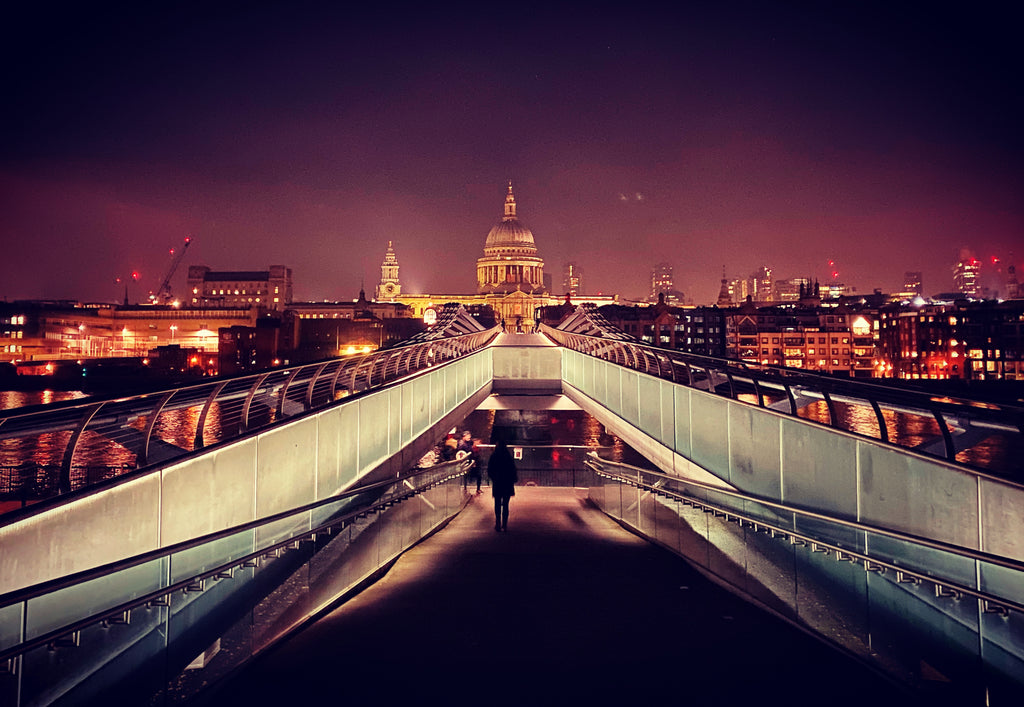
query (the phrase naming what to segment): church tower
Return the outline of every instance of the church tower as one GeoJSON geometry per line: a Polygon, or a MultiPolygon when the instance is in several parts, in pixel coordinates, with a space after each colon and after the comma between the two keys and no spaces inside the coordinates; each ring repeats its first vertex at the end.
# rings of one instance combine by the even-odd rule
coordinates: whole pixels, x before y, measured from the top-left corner
{"type": "Polygon", "coordinates": [[[720,291],[718,297],[717,306],[722,307],[728,307],[733,305],[727,279],[726,278],[725,266],[723,266],[723,275],[722,275],[720,291]]]}
{"type": "Polygon", "coordinates": [[[377,286],[376,297],[378,301],[392,300],[400,295],[401,291],[401,286],[399,280],[399,265],[392,245],[392,241],[389,241],[384,260],[381,266],[381,283],[377,286]]]}

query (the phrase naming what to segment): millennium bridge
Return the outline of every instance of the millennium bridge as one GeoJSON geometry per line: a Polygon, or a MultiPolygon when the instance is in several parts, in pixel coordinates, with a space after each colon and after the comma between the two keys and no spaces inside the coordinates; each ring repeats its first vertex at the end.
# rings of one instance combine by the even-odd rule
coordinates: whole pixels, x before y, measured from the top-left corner
{"type": "Polygon", "coordinates": [[[614,329],[592,308],[580,307],[559,326],[519,335],[486,328],[453,304],[427,332],[388,350],[133,396],[82,400],[0,412],[0,648],[0,705],[274,703],[284,700],[443,699],[448,703],[613,702],[642,699],[803,704],[1022,704],[1024,678],[1024,409],[648,347],[614,329]],[[468,459],[426,464],[423,457],[474,410],[580,409],[635,453],[627,460],[602,446],[563,448],[512,440],[521,474],[509,533],[493,533],[487,502],[467,485],[468,459]]]}

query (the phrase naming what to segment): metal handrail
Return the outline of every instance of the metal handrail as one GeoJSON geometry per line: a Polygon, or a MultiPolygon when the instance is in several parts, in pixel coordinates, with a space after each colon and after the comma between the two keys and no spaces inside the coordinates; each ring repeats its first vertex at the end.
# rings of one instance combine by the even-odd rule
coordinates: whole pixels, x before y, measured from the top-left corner
{"type": "Polygon", "coordinates": [[[832,523],[852,529],[889,537],[898,540],[958,555],[969,559],[987,562],[1024,573],[1024,562],[924,537],[833,516],[797,506],[792,506],[765,498],[692,479],[675,476],[618,462],[613,462],[600,458],[597,454],[592,452],[584,463],[595,472],[608,473],[603,469],[597,469],[595,465],[602,464],[625,468],[637,473],[656,477],[662,480],[681,483],[763,506],[787,513],[798,514],[810,519],[832,523]]]}
{"type": "Polygon", "coordinates": [[[1024,563],[1007,558],[899,532],[839,518],[791,506],[711,485],[602,459],[594,453],[584,464],[595,474],[658,494],[669,496],[703,510],[720,514],[728,520],[747,524],[756,530],[763,529],[777,535],[810,543],[844,556],[851,561],[861,560],[867,571],[889,570],[975,597],[990,604],[1024,612],[1024,604],[969,587],[958,582],[922,573],[911,568],[881,559],[863,552],[817,538],[770,522],[709,500],[695,497],[681,491],[648,484],[640,479],[641,475],[648,475],[701,488],[782,511],[868,533],[885,536],[908,543],[946,552],[976,562],[985,562],[1024,574],[1024,563]],[[626,468],[637,474],[637,479],[607,471],[606,465],[626,468]]]}
{"type": "Polygon", "coordinates": [[[0,596],[0,608],[16,604],[165,557],[242,532],[263,526],[359,495],[402,484],[409,490],[348,511],[340,515],[290,537],[177,581],[166,586],[57,628],[4,650],[0,650],[0,661],[9,659],[85,627],[149,604],[204,579],[215,577],[258,558],[267,556],[335,526],[344,525],[354,518],[402,501],[441,483],[464,476],[472,461],[461,460],[447,462],[382,481],[351,489],[332,497],[162,548],[11,592],[0,596]],[[433,475],[429,482],[414,488],[407,482],[429,474],[433,475]]]}
{"type": "Polygon", "coordinates": [[[710,357],[651,346],[639,341],[610,325],[591,307],[582,306],[557,328],[541,323],[540,330],[556,343],[566,348],[690,387],[819,424],[945,460],[961,467],[981,470],[1004,478],[1024,480],[1019,464],[1005,469],[957,459],[958,455],[970,446],[959,448],[951,427],[963,430],[971,427],[1008,436],[1016,444],[1024,446],[1024,406],[948,397],[825,375],[789,368],[710,357]],[[938,432],[934,442],[942,452],[933,452],[928,447],[932,440],[913,446],[901,443],[883,412],[920,416],[931,420],[938,432]],[[836,403],[865,407],[878,423],[878,437],[842,425],[836,403]],[[799,415],[801,395],[823,401],[829,417],[827,424],[799,415]],[[788,405],[780,407],[768,403],[764,394],[771,389],[782,394],[788,405]],[[750,390],[745,400],[743,386],[750,390]]]}
{"type": "Polygon", "coordinates": [[[59,464],[59,476],[33,497],[39,499],[59,496],[92,485],[72,479],[74,468],[89,465],[78,460],[83,456],[108,459],[112,451],[129,460],[116,465],[130,473],[178,459],[213,444],[225,442],[334,404],[347,397],[375,389],[482,348],[498,333],[498,326],[486,330],[459,306],[445,305],[442,329],[433,328],[411,341],[371,353],[281,368],[266,372],[214,379],[206,382],[124,397],[93,397],[31,408],[0,411],[0,442],[24,445],[35,458],[4,460],[0,449],[0,468],[21,467],[47,468],[59,464]],[[159,437],[160,416],[175,413],[187,414],[190,409],[196,411],[194,431],[190,427],[179,442],[159,437]],[[221,412],[216,439],[211,441],[211,413],[215,407],[221,412]],[[259,405],[265,419],[253,420],[253,408],[259,405]],[[313,387],[321,380],[329,382],[319,394],[313,387]],[[405,358],[406,364],[389,367],[388,362],[405,358]],[[160,441],[159,454],[153,447],[156,440],[160,441]],[[82,440],[90,434],[89,446],[82,440]]]}

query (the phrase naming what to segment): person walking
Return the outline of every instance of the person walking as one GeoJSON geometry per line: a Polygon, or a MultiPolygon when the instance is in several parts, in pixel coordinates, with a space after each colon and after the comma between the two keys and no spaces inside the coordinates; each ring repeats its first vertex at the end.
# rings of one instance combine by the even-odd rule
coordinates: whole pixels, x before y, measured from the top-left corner
{"type": "Polygon", "coordinates": [[[470,430],[465,430],[458,446],[458,450],[456,454],[456,458],[462,460],[469,459],[470,467],[466,477],[464,477],[464,488],[475,480],[476,488],[476,494],[481,494],[481,487],[482,473],[479,467],[479,457],[477,453],[477,440],[473,439],[470,430]]]}
{"type": "Polygon", "coordinates": [[[489,459],[487,472],[491,483],[495,514],[495,531],[507,531],[510,498],[515,495],[514,486],[518,479],[515,463],[505,441],[499,440],[494,451],[489,459]]]}

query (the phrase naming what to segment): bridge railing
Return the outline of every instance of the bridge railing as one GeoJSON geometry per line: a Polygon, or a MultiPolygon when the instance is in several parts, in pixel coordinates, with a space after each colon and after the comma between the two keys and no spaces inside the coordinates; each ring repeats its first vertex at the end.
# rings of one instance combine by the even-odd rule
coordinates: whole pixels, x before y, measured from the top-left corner
{"type": "MultiPolygon", "coordinates": [[[[969,685],[976,695],[1024,694],[1024,562],[808,510],[693,480],[605,460],[592,453],[588,459],[590,498],[608,514],[721,578],[784,616],[823,635],[900,679],[919,680],[920,665],[929,664],[958,685],[969,685]],[[892,612],[896,603],[905,608],[892,612]]],[[[993,699],[992,704],[1017,704],[1015,700],[993,699]]]]}
{"type": "Polygon", "coordinates": [[[557,329],[543,324],[540,330],[561,346],[679,384],[911,450],[1016,481],[1024,481],[1024,469],[1019,461],[1024,455],[1024,407],[938,395],[812,373],[789,368],[707,357],[647,345],[610,326],[597,312],[582,307],[557,329]]]}
{"type": "Polygon", "coordinates": [[[84,686],[89,699],[71,698],[71,703],[95,702],[97,693],[115,695],[117,703],[148,704],[155,689],[171,691],[178,700],[203,684],[190,681],[189,661],[212,659],[211,642],[219,650],[221,636],[247,635],[220,663],[231,669],[267,647],[365,580],[460,510],[468,498],[462,480],[470,465],[462,460],[404,472],[396,478],[361,486],[307,505],[0,596],[0,705],[48,704],[84,686]],[[276,592],[274,587],[291,578],[288,592],[276,592]],[[225,630],[224,619],[237,620],[233,629],[225,630]],[[121,670],[105,671],[107,663],[123,666],[121,670]],[[314,582],[327,565],[332,570],[314,582]]]}
{"type": "Polygon", "coordinates": [[[482,348],[497,332],[496,328],[485,330],[460,307],[445,306],[436,325],[408,343],[364,355],[355,355],[126,397],[114,398],[88,398],[27,410],[0,411],[0,496],[9,511],[25,504],[81,489],[106,479],[167,462],[333,404],[482,348]]]}

